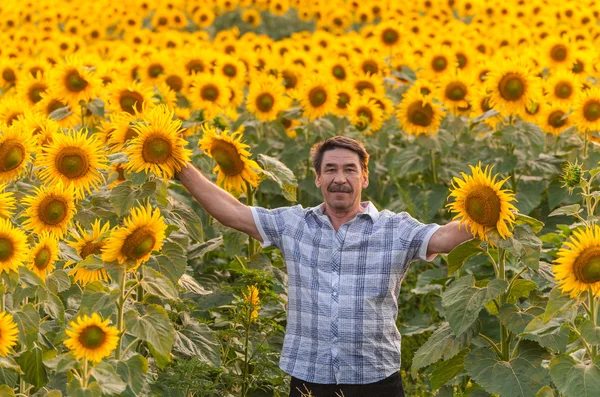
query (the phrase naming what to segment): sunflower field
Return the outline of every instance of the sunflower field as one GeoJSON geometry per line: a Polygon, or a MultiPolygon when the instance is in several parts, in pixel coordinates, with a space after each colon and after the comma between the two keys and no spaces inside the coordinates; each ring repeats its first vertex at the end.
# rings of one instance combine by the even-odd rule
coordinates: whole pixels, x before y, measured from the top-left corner
{"type": "Polygon", "coordinates": [[[286,326],[287,274],[282,253],[220,224],[201,208],[176,177],[189,162],[244,204],[272,208],[292,205],[315,206],[323,201],[308,154],[313,144],[339,134],[362,141],[370,154],[370,184],[362,195],[380,210],[406,211],[423,223],[460,221],[475,237],[431,262],[414,262],[403,280],[397,322],[402,338],[402,375],[407,396],[596,397],[600,395],[600,229],[598,167],[600,159],[600,2],[596,0],[417,0],[410,2],[361,0],[141,0],[107,1],[4,0],[0,4],[0,368],[0,396],[253,396],[289,396],[289,377],[278,366],[286,326]]]}

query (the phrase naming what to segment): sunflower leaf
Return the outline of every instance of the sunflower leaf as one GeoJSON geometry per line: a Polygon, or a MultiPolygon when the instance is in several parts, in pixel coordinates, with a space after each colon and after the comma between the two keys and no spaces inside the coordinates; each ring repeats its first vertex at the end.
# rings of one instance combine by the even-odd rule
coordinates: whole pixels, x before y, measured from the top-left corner
{"type": "Polygon", "coordinates": [[[588,319],[583,322],[580,327],[581,333],[584,338],[589,344],[596,345],[600,345],[600,327],[596,325],[588,319]]]}
{"type": "Polygon", "coordinates": [[[174,300],[179,300],[178,292],[172,283],[162,274],[153,269],[143,265],[142,270],[142,275],[143,275],[141,283],[142,288],[147,292],[163,298],[174,300]]]}
{"type": "Polygon", "coordinates": [[[151,304],[146,307],[146,314],[140,317],[135,311],[131,310],[125,314],[125,322],[127,333],[128,333],[148,343],[155,353],[160,355],[162,359],[168,361],[173,344],[175,335],[175,331],[165,309],[160,306],[155,304],[151,304]]]}
{"type": "Polygon", "coordinates": [[[430,378],[433,389],[438,389],[452,379],[461,372],[464,368],[464,361],[465,357],[469,351],[467,348],[460,352],[460,353],[448,360],[440,362],[436,364],[430,378]]]}
{"type": "Polygon", "coordinates": [[[448,276],[450,276],[460,269],[467,260],[473,256],[480,254],[484,252],[484,250],[480,248],[480,240],[476,239],[471,239],[459,245],[452,250],[448,255],[448,276]]]}
{"type": "Polygon", "coordinates": [[[16,361],[20,366],[23,372],[23,378],[28,382],[38,388],[43,387],[49,380],[47,372],[43,362],[43,354],[42,350],[38,345],[29,350],[23,352],[20,356],[16,358],[16,361]]]}
{"type": "Polygon", "coordinates": [[[37,339],[39,330],[40,318],[37,309],[30,303],[21,307],[21,310],[14,312],[14,319],[17,324],[19,331],[19,340],[22,345],[26,345],[28,348],[32,348],[37,339]]]}
{"type": "Polygon", "coordinates": [[[284,164],[280,161],[272,157],[262,154],[258,154],[258,160],[261,164],[262,168],[261,173],[268,178],[276,182],[281,188],[283,196],[289,201],[296,202],[296,191],[298,184],[298,182],[293,172],[284,164]]]}
{"type": "Polygon", "coordinates": [[[567,397],[595,397],[600,395],[600,356],[597,356],[593,361],[579,362],[570,356],[563,354],[553,358],[550,363],[550,373],[555,384],[560,392],[567,397]]]}
{"type": "Polygon", "coordinates": [[[127,385],[127,389],[119,395],[121,396],[132,397],[139,396],[143,388],[146,381],[146,375],[148,371],[148,362],[146,358],[138,354],[136,354],[128,359],[127,361],[121,361],[117,362],[117,372],[127,385]]]}
{"type": "Polygon", "coordinates": [[[113,367],[107,362],[103,361],[92,367],[91,374],[98,384],[103,394],[111,395],[123,393],[127,387],[127,384],[123,382],[113,367]]]}
{"type": "Polygon", "coordinates": [[[569,216],[573,216],[576,214],[578,214],[583,211],[583,208],[578,204],[573,204],[571,205],[564,206],[556,209],[549,214],[548,217],[564,215],[569,216]]]}

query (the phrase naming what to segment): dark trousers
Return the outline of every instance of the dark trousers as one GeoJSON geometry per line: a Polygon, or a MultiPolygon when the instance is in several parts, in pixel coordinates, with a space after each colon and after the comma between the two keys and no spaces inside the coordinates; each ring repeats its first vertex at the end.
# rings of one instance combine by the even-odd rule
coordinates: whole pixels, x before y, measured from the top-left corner
{"type": "Polygon", "coordinates": [[[290,397],[363,397],[404,397],[404,392],[400,373],[396,372],[390,376],[380,381],[374,383],[357,385],[358,384],[320,384],[308,382],[292,377],[290,384],[290,397]]]}

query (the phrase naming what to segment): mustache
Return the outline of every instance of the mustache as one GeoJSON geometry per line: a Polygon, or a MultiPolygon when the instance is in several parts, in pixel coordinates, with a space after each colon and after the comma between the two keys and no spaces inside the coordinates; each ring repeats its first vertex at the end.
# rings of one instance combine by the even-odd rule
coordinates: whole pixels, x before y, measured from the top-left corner
{"type": "Polygon", "coordinates": [[[329,193],[330,192],[345,192],[349,193],[352,192],[352,188],[350,186],[344,185],[334,185],[336,184],[332,185],[328,188],[329,193]]]}

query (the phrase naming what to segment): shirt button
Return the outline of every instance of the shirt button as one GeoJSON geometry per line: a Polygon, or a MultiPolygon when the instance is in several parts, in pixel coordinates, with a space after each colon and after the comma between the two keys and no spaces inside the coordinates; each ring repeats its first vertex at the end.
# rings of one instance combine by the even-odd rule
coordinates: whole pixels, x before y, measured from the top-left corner
{"type": "Polygon", "coordinates": [[[337,292],[334,291],[332,295],[335,296],[337,296],[337,292]]]}

